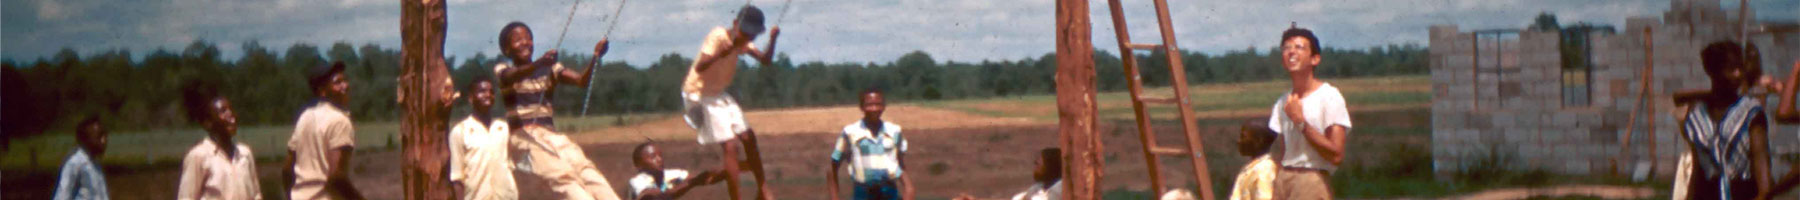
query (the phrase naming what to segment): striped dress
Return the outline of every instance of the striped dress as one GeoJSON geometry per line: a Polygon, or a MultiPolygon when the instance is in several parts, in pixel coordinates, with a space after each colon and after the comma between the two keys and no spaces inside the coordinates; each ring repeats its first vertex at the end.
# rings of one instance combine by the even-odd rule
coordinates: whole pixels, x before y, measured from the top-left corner
{"type": "MultiPolygon", "coordinates": [[[[1714,119],[1705,112],[1705,102],[1696,103],[1688,113],[1687,120],[1682,127],[1688,132],[1685,136],[1694,150],[1695,164],[1704,174],[1705,180],[1696,180],[1702,182],[1710,181],[1717,182],[1720,199],[1732,199],[1733,183],[1743,183],[1742,181],[1750,179],[1749,140],[1749,134],[1752,120],[1763,112],[1761,102],[1745,96],[1729,108],[1723,119],[1714,119]]],[[[1752,187],[1740,189],[1754,189],[1754,185],[1746,185],[1752,187]]]]}

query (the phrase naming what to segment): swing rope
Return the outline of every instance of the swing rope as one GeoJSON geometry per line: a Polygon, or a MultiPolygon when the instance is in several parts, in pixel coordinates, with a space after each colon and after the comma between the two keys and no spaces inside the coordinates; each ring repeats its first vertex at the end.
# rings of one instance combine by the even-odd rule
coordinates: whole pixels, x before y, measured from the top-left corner
{"type": "MultiPolygon", "coordinates": [[[[608,39],[618,23],[619,18],[623,8],[628,0],[621,0],[615,10],[614,14],[609,20],[609,25],[604,34],[603,35],[603,39],[608,39]]],[[[587,116],[591,102],[594,79],[591,73],[585,89],[582,107],[582,116],[587,116]]],[[[600,65],[591,65],[590,68],[599,66],[600,65]]],[[[597,60],[593,62],[598,62],[597,60]]],[[[590,63],[594,64],[598,63],[590,63]]]]}

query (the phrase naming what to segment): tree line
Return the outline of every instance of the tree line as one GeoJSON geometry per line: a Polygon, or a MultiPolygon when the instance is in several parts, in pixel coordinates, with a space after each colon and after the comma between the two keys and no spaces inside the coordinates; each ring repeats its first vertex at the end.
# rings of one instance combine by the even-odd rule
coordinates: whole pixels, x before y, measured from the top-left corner
{"type": "MultiPolygon", "coordinates": [[[[336,61],[346,63],[352,98],[346,107],[357,121],[389,121],[398,119],[400,107],[395,102],[400,51],[372,44],[333,43],[326,48],[298,42],[279,52],[254,41],[239,46],[244,55],[234,58],[222,57],[218,45],[198,40],[179,50],[158,49],[140,57],[127,50],[105,50],[87,56],[66,48],[49,57],[26,61],[0,60],[0,115],[0,141],[55,130],[64,130],[87,116],[99,116],[111,130],[146,130],[189,126],[180,107],[180,87],[186,82],[198,80],[216,83],[238,110],[240,125],[291,124],[311,95],[304,78],[305,68],[336,61]]],[[[877,88],[896,100],[931,100],[1052,94],[1055,59],[1053,53],[1013,60],[940,61],[921,51],[913,51],[886,63],[830,63],[818,61],[798,62],[783,54],[767,67],[743,60],[730,92],[748,109],[855,104],[857,92],[877,88]]],[[[613,114],[674,111],[680,109],[679,87],[693,59],[677,53],[667,53],[645,67],[609,60],[600,65],[593,83],[589,114],[613,114]]],[[[1324,48],[1320,77],[1352,77],[1426,73],[1427,49],[1417,44],[1400,44],[1358,49],[1324,48]]],[[[1214,55],[1179,50],[1190,84],[1257,81],[1286,77],[1279,68],[1278,49],[1252,47],[1214,55]]],[[[466,58],[446,58],[460,90],[475,76],[492,76],[492,66],[507,59],[478,53],[466,58]]],[[[1127,88],[1119,55],[1101,50],[1095,54],[1098,87],[1107,92],[1127,88]]],[[[1145,84],[1151,86],[1168,86],[1165,51],[1133,54],[1140,61],[1145,84]]],[[[583,90],[563,86],[556,92],[557,114],[576,115],[582,113],[583,90]]],[[[559,59],[565,66],[580,69],[592,54],[566,53],[559,59]]],[[[457,113],[468,113],[467,106],[459,106],[457,113]]]]}

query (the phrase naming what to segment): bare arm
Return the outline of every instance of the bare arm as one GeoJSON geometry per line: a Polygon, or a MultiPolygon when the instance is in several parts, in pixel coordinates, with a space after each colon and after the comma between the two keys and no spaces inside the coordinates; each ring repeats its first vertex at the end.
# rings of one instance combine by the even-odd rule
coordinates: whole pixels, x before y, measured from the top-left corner
{"type": "Polygon", "coordinates": [[[834,200],[838,200],[839,198],[838,175],[837,171],[841,165],[841,161],[835,161],[835,160],[831,162],[830,167],[823,172],[826,173],[829,199],[834,200]]]}
{"type": "Polygon", "coordinates": [[[557,50],[549,50],[538,60],[526,65],[518,66],[513,66],[502,69],[497,72],[502,84],[511,84],[527,77],[534,71],[538,70],[542,65],[551,64],[555,64],[557,61],[557,55],[559,54],[557,50]]]}
{"type": "Polygon", "coordinates": [[[770,40],[766,48],[766,52],[764,51],[753,48],[746,48],[747,53],[759,61],[761,65],[771,65],[773,57],[776,51],[776,44],[779,38],[780,28],[776,26],[771,28],[770,35],[770,40]]]}
{"type": "Polygon", "coordinates": [[[1773,119],[1778,123],[1800,123],[1800,112],[1796,112],[1795,100],[1796,90],[1800,90],[1800,62],[1796,62],[1789,76],[1782,84],[1778,93],[1780,99],[1773,119]]]}
{"type": "Polygon", "coordinates": [[[1341,125],[1334,125],[1328,128],[1322,134],[1317,130],[1306,124],[1302,124],[1302,131],[1305,138],[1309,145],[1313,147],[1321,156],[1336,165],[1341,164],[1343,157],[1343,149],[1346,139],[1347,130],[1341,125]]]}
{"type": "Polygon", "coordinates": [[[1753,115],[1750,130],[1750,149],[1748,155],[1751,161],[1752,176],[1756,184],[1757,191],[1770,191],[1771,183],[1770,176],[1768,150],[1766,131],[1767,127],[1767,120],[1759,115],[1753,115]]]}
{"type": "Polygon", "coordinates": [[[296,153],[292,150],[287,150],[287,156],[283,158],[283,166],[285,166],[282,171],[283,175],[282,181],[283,191],[292,191],[293,184],[296,180],[297,175],[294,170],[296,162],[295,163],[296,153]]]}
{"type": "MultiPolygon", "coordinates": [[[[901,188],[901,196],[903,200],[915,200],[914,189],[910,176],[903,174],[898,180],[901,188]]],[[[902,171],[906,171],[905,151],[900,151],[896,159],[902,171]]]]}
{"type": "Polygon", "coordinates": [[[364,199],[362,194],[356,188],[348,178],[348,170],[350,166],[348,161],[353,157],[354,147],[340,147],[327,154],[327,161],[332,163],[334,166],[331,170],[327,172],[329,177],[326,185],[337,193],[349,199],[364,199]]]}
{"type": "Polygon", "coordinates": [[[580,88],[586,88],[593,74],[601,62],[601,58],[607,53],[609,42],[607,39],[603,39],[595,45],[595,53],[586,66],[586,69],[579,73],[571,71],[561,71],[557,73],[559,77],[557,78],[562,84],[574,85],[580,88]]]}

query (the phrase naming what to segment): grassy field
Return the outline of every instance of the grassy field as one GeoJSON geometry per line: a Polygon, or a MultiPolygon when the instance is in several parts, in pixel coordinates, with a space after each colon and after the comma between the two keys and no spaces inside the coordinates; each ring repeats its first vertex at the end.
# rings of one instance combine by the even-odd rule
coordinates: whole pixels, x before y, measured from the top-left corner
{"type": "MultiPolygon", "coordinates": [[[[1288,90],[1290,83],[1283,80],[1257,82],[1195,85],[1189,87],[1191,106],[1201,118],[1217,118],[1244,117],[1257,115],[1266,116],[1275,100],[1288,90]]],[[[1353,111],[1372,109],[1384,110],[1429,107],[1431,84],[1428,76],[1395,76],[1388,77],[1341,79],[1324,79],[1329,83],[1340,89],[1353,111]]],[[[1052,121],[1056,120],[1055,96],[1045,94],[1007,97],[921,102],[916,104],[1001,117],[1026,117],[1034,119],[1052,121]]],[[[1129,93],[1124,91],[1097,93],[1102,120],[1134,119],[1129,93]]],[[[1165,120],[1177,118],[1172,106],[1153,105],[1148,111],[1155,118],[1165,120]]],[[[1160,87],[1144,89],[1147,97],[1168,97],[1174,95],[1171,87],[1160,87]]]]}

